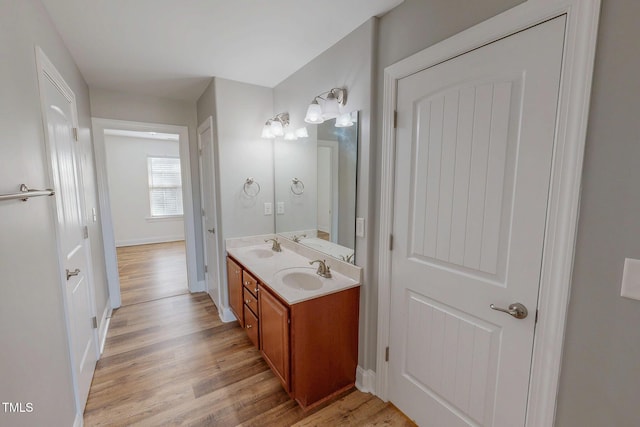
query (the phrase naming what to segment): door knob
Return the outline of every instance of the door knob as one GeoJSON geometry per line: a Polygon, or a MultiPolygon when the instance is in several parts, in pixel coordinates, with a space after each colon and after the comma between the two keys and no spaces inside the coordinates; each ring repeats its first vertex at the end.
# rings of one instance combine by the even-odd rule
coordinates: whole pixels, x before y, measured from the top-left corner
{"type": "Polygon", "coordinates": [[[514,303],[509,305],[507,309],[497,307],[493,304],[490,305],[490,308],[494,310],[503,312],[508,314],[518,319],[525,319],[528,315],[528,310],[523,304],[519,303],[514,303]]]}
{"type": "Polygon", "coordinates": [[[68,270],[70,269],[66,269],[66,277],[67,281],[70,280],[71,277],[79,275],[80,271],[81,270],[77,268],[73,271],[68,270]]]}
{"type": "Polygon", "coordinates": [[[210,228],[212,229],[208,229],[207,231],[212,234],[216,233],[215,232],[215,228],[210,228]]]}

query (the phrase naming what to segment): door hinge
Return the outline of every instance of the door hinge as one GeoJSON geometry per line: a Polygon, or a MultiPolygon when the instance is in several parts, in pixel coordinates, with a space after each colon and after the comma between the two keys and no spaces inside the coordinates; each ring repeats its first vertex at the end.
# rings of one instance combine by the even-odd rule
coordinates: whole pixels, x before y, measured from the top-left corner
{"type": "Polygon", "coordinates": [[[88,239],[89,237],[88,225],[87,227],[86,224],[83,228],[83,235],[84,239],[88,239]]]}
{"type": "Polygon", "coordinates": [[[538,309],[536,309],[534,323],[537,323],[538,321],[538,316],[539,312],[538,309]]]}
{"type": "Polygon", "coordinates": [[[394,110],[393,123],[393,127],[396,128],[397,128],[397,121],[398,117],[397,110],[394,110]]]}
{"type": "Polygon", "coordinates": [[[205,210],[203,209],[201,209],[201,215],[204,216],[205,216],[205,210]]]}
{"type": "Polygon", "coordinates": [[[92,325],[94,329],[97,329],[98,327],[97,321],[97,317],[93,316],[95,317],[92,317],[92,325]]]}
{"type": "Polygon", "coordinates": [[[390,234],[389,239],[389,250],[392,251],[393,249],[393,236],[394,235],[390,234]]]}
{"type": "Polygon", "coordinates": [[[74,127],[73,130],[73,136],[75,141],[79,141],[78,130],[79,129],[74,127]]]}
{"type": "Polygon", "coordinates": [[[199,151],[199,155],[202,156],[202,148],[200,148],[199,151]]]}
{"type": "Polygon", "coordinates": [[[204,267],[204,272],[207,273],[208,273],[208,267],[206,264],[204,267]]]}
{"type": "Polygon", "coordinates": [[[385,350],[385,362],[388,362],[389,360],[389,347],[387,346],[385,350]]]}

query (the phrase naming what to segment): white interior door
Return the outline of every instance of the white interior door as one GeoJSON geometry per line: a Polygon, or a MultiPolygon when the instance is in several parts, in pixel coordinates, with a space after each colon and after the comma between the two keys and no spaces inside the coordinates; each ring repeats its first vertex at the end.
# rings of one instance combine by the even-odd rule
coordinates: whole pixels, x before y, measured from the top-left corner
{"type": "Polygon", "coordinates": [[[84,202],[78,152],[74,135],[75,103],[69,90],[62,89],[59,77],[54,84],[51,76],[55,73],[49,66],[42,69],[40,77],[40,93],[42,101],[47,138],[47,146],[51,163],[53,184],[55,191],[59,254],[65,288],[66,315],[68,323],[72,369],[74,373],[79,412],[83,411],[88,395],[98,355],[97,335],[94,323],[95,305],[93,294],[88,237],[85,233],[84,202]]]}
{"type": "Polygon", "coordinates": [[[200,153],[200,167],[201,197],[203,209],[202,220],[204,236],[205,276],[207,291],[218,308],[222,310],[221,306],[219,253],[215,183],[215,159],[212,120],[210,116],[205,122],[198,127],[198,138],[200,153]]]}
{"type": "Polygon", "coordinates": [[[420,425],[445,427],[468,426],[524,426],[544,238],[565,23],[562,16],[399,80],[397,100],[396,171],[393,234],[389,376],[389,399],[420,425]],[[504,309],[516,301],[527,307],[530,315],[522,319],[490,308],[491,304],[504,309]]]}

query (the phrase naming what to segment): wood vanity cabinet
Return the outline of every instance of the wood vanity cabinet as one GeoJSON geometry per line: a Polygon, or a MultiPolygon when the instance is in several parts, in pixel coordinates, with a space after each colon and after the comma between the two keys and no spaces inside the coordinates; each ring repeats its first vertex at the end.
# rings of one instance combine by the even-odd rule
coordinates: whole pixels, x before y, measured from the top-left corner
{"type": "Polygon", "coordinates": [[[228,287],[229,297],[229,304],[230,308],[242,327],[244,327],[243,293],[243,269],[240,264],[228,256],[227,259],[228,287]]]}
{"type": "Polygon", "coordinates": [[[263,285],[259,291],[260,331],[261,353],[276,375],[279,378],[287,392],[291,392],[290,381],[289,321],[289,308],[276,297],[263,285]]]}
{"type": "Polygon", "coordinates": [[[357,364],[358,350],[359,286],[290,305],[267,285],[258,282],[246,267],[228,257],[230,305],[253,343],[259,348],[263,357],[291,397],[297,401],[303,409],[310,409],[354,386],[357,364]]]}

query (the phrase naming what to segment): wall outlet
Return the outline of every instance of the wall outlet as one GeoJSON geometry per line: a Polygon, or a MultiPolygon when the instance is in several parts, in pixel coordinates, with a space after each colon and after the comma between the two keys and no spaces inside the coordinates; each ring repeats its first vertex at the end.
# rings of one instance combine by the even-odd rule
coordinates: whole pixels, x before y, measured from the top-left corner
{"type": "Polygon", "coordinates": [[[621,296],[633,299],[640,300],[640,260],[626,258],[625,260],[623,272],[622,283],[621,296]]]}
{"type": "Polygon", "coordinates": [[[356,218],[356,237],[365,237],[365,219],[363,218],[356,218]]]}
{"type": "Polygon", "coordinates": [[[273,211],[271,202],[265,202],[264,205],[264,215],[272,215],[273,211]]]}
{"type": "Polygon", "coordinates": [[[277,214],[280,215],[284,214],[285,213],[285,209],[284,202],[277,202],[277,214]]]}

